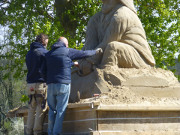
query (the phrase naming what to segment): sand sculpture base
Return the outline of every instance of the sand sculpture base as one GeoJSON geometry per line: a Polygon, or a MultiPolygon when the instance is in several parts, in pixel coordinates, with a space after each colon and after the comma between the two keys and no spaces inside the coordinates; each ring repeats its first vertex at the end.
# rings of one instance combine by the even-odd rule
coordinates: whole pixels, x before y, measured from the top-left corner
{"type": "Polygon", "coordinates": [[[76,135],[176,135],[180,134],[179,125],[180,127],[180,107],[176,106],[147,106],[123,105],[125,106],[119,105],[103,105],[96,102],[91,102],[93,103],[75,104],[69,105],[63,125],[64,127],[64,135],[69,134],[76,135]]]}
{"type": "MultiPolygon", "coordinates": [[[[139,70],[135,69],[123,69],[119,70],[115,67],[108,67],[104,69],[98,69],[89,75],[81,78],[75,73],[71,78],[76,79],[76,83],[72,82],[71,100],[74,100],[78,97],[76,89],[77,87],[81,98],[78,102],[69,103],[65,116],[63,125],[63,129],[64,135],[179,135],[180,133],[180,87],[179,83],[172,73],[172,72],[159,69],[143,69],[139,70]],[[100,94],[94,97],[93,95],[98,93],[100,94]],[[81,83],[77,82],[81,81],[81,83]]],[[[10,117],[24,117],[24,126],[26,130],[27,112],[27,108],[18,108],[9,112],[8,115],[10,117]]],[[[47,135],[48,119],[48,110],[46,113],[44,124],[44,131],[47,135]]]]}
{"type": "MultiPolygon", "coordinates": [[[[63,126],[63,135],[179,135],[180,133],[180,106],[174,105],[142,105],[134,104],[112,105],[114,104],[109,105],[101,104],[99,101],[98,103],[97,98],[90,99],[95,101],[83,103],[77,103],[69,104],[67,110],[64,121],[63,126]]],[[[20,108],[13,113],[17,116],[24,117],[24,129],[26,129],[27,115],[27,108],[20,109],[20,108]]],[[[47,125],[48,116],[46,112],[44,124],[44,135],[47,135],[47,129],[48,123],[47,125]]],[[[13,117],[12,112],[8,115],[13,117]]]]}

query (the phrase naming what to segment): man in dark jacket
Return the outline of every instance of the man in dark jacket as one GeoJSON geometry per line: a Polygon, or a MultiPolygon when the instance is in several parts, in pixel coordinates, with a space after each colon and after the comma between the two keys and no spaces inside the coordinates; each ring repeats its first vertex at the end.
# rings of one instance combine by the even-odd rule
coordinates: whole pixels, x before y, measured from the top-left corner
{"type": "Polygon", "coordinates": [[[47,76],[47,82],[48,86],[47,97],[48,104],[50,109],[49,110],[48,132],[49,135],[58,135],[62,134],[62,125],[64,117],[65,110],[67,106],[70,93],[71,73],[71,68],[74,64],[72,60],[75,60],[88,57],[102,52],[102,49],[90,50],[86,51],[82,51],[70,48],[68,48],[68,41],[65,37],[60,37],[58,41],[52,46],[52,50],[47,53],[46,56],[47,76]]]}
{"type": "Polygon", "coordinates": [[[29,105],[28,113],[27,126],[26,134],[29,135],[40,135],[42,134],[43,118],[43,114],[44,114],[42,105],[44,105],[45,98],[46,92],[46,86],[45,81],[46,83],[45,77],[42,71],[46,65],[45,64],[45,53],[47,53],[46,47],[48,43],[48,36],[44,34],[41,34],[36,37],[36,41],[32,43],[31,42],[30,49],[26,56],[26,63],[28,71],[27,76],[27,90],[29,98],[30,98],[29,105]]]}

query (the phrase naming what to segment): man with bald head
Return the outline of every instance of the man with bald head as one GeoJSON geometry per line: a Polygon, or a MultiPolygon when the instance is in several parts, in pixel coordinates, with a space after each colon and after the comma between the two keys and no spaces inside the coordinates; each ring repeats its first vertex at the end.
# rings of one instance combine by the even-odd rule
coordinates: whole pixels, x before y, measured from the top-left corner
{"type": "MultiPolygon", "coordinates": [[[[146,39],[146,35],[141,23],[137,15],[136,11],[134,7],[133,0],[102,0],[103,4],[102,6],[102,10],[94,15],[90,20],[88,24],[86,35],[86,41],[83,50],[102,48],[104,53],[100,57],[96,55],[93,59],[91,58],[87,59],[87,61],[91,61],[91,63],[97,65],[101,65],[101,67],[110,66],[117,66],[120,68],[141,68],[152,67],[155,65],[155,61],[148,43],[146,39]]],[[[84,68],[84,64],[89,64],[89,67],[93,67],[88,62],[80,61],[80,67],[84,68]]]]}
{"type": "Polygon", "coordinates": [[[46,68],[47,78],[48,89],[47,92],[47,99],[49,107],[48,126],[48,134],[51,135],[58,135],[62,134],[62,125],[64,117],[65,110],[67,106],[70,93],[71,75],[71,68],[74,64],[73,60],[76,60],[88,57],[102,52],[101,49],[83,51],[70,48],[68,48],[68,40],[64,37],[60,37],[57,42],[53,45],[51,50],[46,54],[46,64],[47,70],[46,68]]]}

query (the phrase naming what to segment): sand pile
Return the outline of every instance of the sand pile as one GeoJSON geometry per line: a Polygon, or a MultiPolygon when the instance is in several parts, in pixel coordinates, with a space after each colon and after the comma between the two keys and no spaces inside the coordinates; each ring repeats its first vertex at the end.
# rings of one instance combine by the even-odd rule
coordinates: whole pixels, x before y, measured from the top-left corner
{"type": "Polygon", "coordinates": [[[114,87],[112,90],[107,93],[102,93],[98,95],[100,96],[95,96],[91,98],[82,99],[78,102],[75,103],[83,103],[96,102],[100,102],[101,104],[110,105],[123,105],[121,106],[128,105],[140,105],[144,106],[155,105],[159,105],[163,106],[166,105],[171,106],[169,105],[176,106],[176,105],[179,106],[180,104],[180,98],[176,97],[154,97],[147,97],[140,95],[137,93],[132,92],[129,88],[125,87],[123,87],[117,86],[119,87],[114,87]]]}
{"type": "MultiPolygon", "coordinates": [[[[110,67],[103,69],[98,69],[89,75],[88,76],[80,77],[75,73],[72,77],[72,86],[71,95],[70,99],[76,99],[79,92],[80,99],[79,103],[84,103],[89,102],[98,101],[102,104],[112,105],[116,104],[125,105],[133,104],[137,105],[180,105],[180,85],[178,81],[171,71],[167,71],[162,69],[149,68],[151,69],[120,69],[116,67],[110,67]],[[99,96],[93,97],[94,94],[99,94],[99,96]]],[[[76,102],[78,101],[73,100],[76,102]]]]}

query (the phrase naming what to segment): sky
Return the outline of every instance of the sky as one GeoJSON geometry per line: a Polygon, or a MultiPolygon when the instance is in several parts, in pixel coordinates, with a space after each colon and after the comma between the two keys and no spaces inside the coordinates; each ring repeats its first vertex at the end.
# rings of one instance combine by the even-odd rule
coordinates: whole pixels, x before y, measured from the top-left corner
{"type": "Polygon", "coordinates": [[[8,26],[2,27],[4,26],[0,25],[0,45],[2,43],[4,39],[4,35],[7,34],[4,32],[8,30],[8,26]]]}

